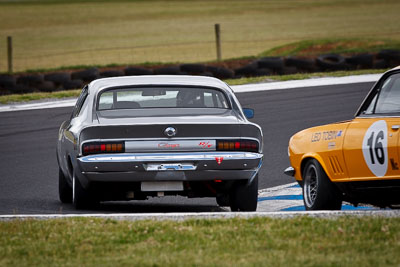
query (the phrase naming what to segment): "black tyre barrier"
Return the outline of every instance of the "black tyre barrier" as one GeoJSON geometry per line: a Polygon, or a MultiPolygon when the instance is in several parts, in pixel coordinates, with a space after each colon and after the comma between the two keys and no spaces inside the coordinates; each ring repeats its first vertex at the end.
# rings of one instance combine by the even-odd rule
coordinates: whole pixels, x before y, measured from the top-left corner
{"type": "Polygon", "coordinates": [[[313,59],[304,58],[294,57],[289,57],[285,59],[285,65],[289,67],[295,67],[301,70],[311,70],[316,69],[315,62],[315,60],[313,59]]]}
{"type": "Polygon", "coordinates": [[[204,72],[206,69],[205,65],[201,64],[183,64],[181,65],[180,66],[180,70],[183,72],[191,73],[192,74],[196,74],[204,72]]]}
{"type": "Polygon", "coordinates": [[[12,88],[8,89],[7,89],[0,87],[0,95],[6,95],[11,94],[11,93],[10,89],[12,88]]]}
{"type": "Polygon", "coordinates": [[[278,71],[284,67],[284,62],[282,58],[280,57],[264,57],[257,61],[258,67],[258,68],[262,68],[273,69],[274,71],[278,71]]]}
{"type": "Polygon", "coordinates": [[[399,61],[400,61],[400,50],[396,50],[386,49],[385,50],[381,50],[377,55],[377,59],[384,59],[388,61],[394,61],[392,60],[399,61]]]}
{"type": "Polygon", "coordinates": [[[7,89],[14,87],[16,84],[16,78],[11,75],[0,75],[0,88],[7,89]]]}
{"type": "Polygon", "coordinates": [[[70,73],[62,72],[59,72],[55,73],[50,73],[45,75],[44,78],[45,81],[48,81],[52,82],[57,85],[61,85],[66,82],[71,80],[71,75],[70,73]]]}
{"type": "Polygon", "coordinates": [[[35,91],[35,89],[27,85],[23,84],[18,84],[10,90],[12,94],[16,94],[31,93],[35,91]]]}
{"type": "Polygon", "coordinates": [[[206,71],[203,72],[198,74],[200,76],[214,77],[213,73],[206,71]]]}
{"type": "Polygon", "coordinates": [[[127,76],[144,75],[150,75],[154,73],[150,70],[145,68],[135,67],[126,67],[124,71],[127,76]]]}
{"type": "Polygon", "coordinates": [[[163,67],[153,70],[154,74],[159,75],[182,75],[182,72],[181,72],[179,67],[177,66],[171,66],[167,67],[163,67]]]}
{"type": "Polygon", "coordinates": [[[373,64],[373,68],[378,69],[382,69],[387,68],[389,67],[389,63],[385,60],[383,59],[379,59],[381,60],[375,60],[373,64]]]}
{"type": "Polygon", "coordinates": [[[270,69],[262,68],[261,69],[257,69],[256,72],[256,74],[254,75],[259,76],[267,76],[272,74],[272,71],[270,69]]]}
{"type": "Polygon", "coordinates": [[[247,65],[237,69],[235,69],[235,76],[240,77],[247,76],[245,77],[252,76],[256,76],[257,74],[258,67],[257,62],[254,62],[247,65]]]}
{"type": "Polygon", "coordinates": [[[299,73],[298,69],[295,67],[283,67],[282,69],[278,71],[278,74],[281,75],[287,75],[299,73]]]}
{"type": "Polygon", "coordinates": [[[106,71],[100,72],[100,77],[113,77],[124,76],[124,72],[120,70],[110,70],[106,71]]]}
{"type": "Polygon", "coordinates": [[[345,62],[345,58],[340,55],[334,54],[325,54],[327,55],[322,55],[317,57],[316,62],[319,67],[323,70],[343,70],[347,68],[348,67],[346,63],[345,62]]]}
{"type": "Polygon", "coordinates": [[[83,87],[84,82],[82,80],[76,79],[74,80],[68,81],[64,83],[63,84],[63,88],[66,90],[75,89],[79,89],[83,87]]]}
{"type": "Polygon", "coordinates": [[[361,66],[367,68],[372,67],[373,63],[373,55],[371,54],[359,54],[347,58],[345,59],[346,63],[357,66],[361,66]]]}
{"type": "Polygon", "coordinates": [[[23,75],[18,77],[16,81],[18,83],[16,84],[21,84],[30,86],[34,86],[43,82],[43,76],[40,74],[30,74],[26,75],[23,75]]]}
{"type": "Polygon", "coordinates": [[[71,76],[72,80],[76,80],[77,79],[82,80],[87,82],[91,82],[93,80],[97,79],[99,76],[99,70],[96,68],[90,68],[88,69],[71,73],[71,76]]]}
{"type": "Polygon", "coordinates": [[[229,79],[234,77],[234,72],[230,69],[222,67],[208,66],[206,66],[206,71],[212,73],[214,77],[216,77],[220,79],[229,79]]]}
{"type": "MultiPolygon", "coordinates": [[[[400,50],[383,50],[376,54],[360,54],[344,58],[343,56],[335,54],[322,55],[315,59],[302,58],[296,57],[281,58],[277,57],[266,57],[255,61],[234,71],[226,67],[209,66],[202,64],[185,64],[173,66],[163,67],[153,70],[140,67],[127,67],[122,71],[118,69],[107,70],[100,73],[101,77],[111,77],[124,75],[149,75],[153,74],[178,75],[198,75],[216,77],[220,79],[228,79],[236,77],[267,76],[273,74],[290,74],[302,72],[309,72],[350,69],[367,68],[371,68],[383,69],[400,65],[400,50]]],[[[27,93],[39,90],[44,91],[51,91],[64,88],[65,90],[82,88],[84,84],[100,77],[98,68],[91,68],[80,71],[76,71],[71,74],[68,72],[59,72],[49,73],[43,76],[42,74],[28,74],[16,75],[0,74],[0,94],[15,93],[27,93]]]]}
{"type": "Polygon", "coordinates": [[[50,81],[45,81],[41,83],[42,84],[37,85],[35,89],[36,89],[43,92],[51,92],[55,91],[57,87],[56,87],[54,83],[50,81]]]}

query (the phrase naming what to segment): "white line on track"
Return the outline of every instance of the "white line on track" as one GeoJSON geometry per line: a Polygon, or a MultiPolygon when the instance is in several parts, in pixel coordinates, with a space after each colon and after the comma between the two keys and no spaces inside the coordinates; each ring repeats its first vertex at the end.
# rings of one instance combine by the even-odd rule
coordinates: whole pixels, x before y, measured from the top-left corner
{"type": "MultiPolygon", "coordinates": [[[[257,212],[230,212],[228,208],[223,212],[206,212],[164,213],[144,213],[126,214],[122,213],[104,214],[20,214],[0,215],[0,221],[35,219],[43,220],[52,219],[80,218],[84,217],[91,218],[98,218],[135,221],[140,220],[170,220],[179,221],[191,219],[218,219],[241,218],[266,217],[273,218],[290,218],[300,216],[304,216],[326,218],[336,218],[342,216],[359,216],[400,217],[400,210],[352,210],[330,211],[280,211],[280,209],[301,205],[303,201],[295,200],[291,201],[278,199],[258,202],[259,207],[257,212]],[[268,207],[261,207],[265,205],[268,207]]],[[[296,187],[297,183],[291,183],[274,187],[259,190],[259,198],[266,197],[295,194],[301,193],[301,189],[296,187]]]]}
{"type": "MultiPolygon", "coordinates": [[[[369,74],[367,75],[358,75],[342,77],[336,77],[316,78],[310,79],[289,81],[275,82],[251,84],[231,86],[236,93],[241,93],[261,91],[278,90],[311,87],[333,85],[360,83],[369,82],[376,82],[383,74],[369,74]]],[[[41,109],[65,107],[75,106],[76,99],[68,99],[66,100],[49,101],[23,104],[0,105],[0,112],[18,111],[27,110],[41,109]]]]}
{"type": "Polygon", "coordinates": [[[139,214],[56,214],[26,215],[0,215],[0,221],[6,221],[20,219],[20,220],[29,219],[54,219],[77,218],[87,217],[88,218],[99,218],[119,220],[128,220],[132,221],[143,220],[172,220],[179,221],[191,219],[218,219],[241,218],[266,217],[273,218],[289,218],[303,216],[325,218],[337,218],[343,216],[356,216],[393,217],[400,217],[400,210],[373,210],[369,211],[311,211],[303,212],[305,211],[283,212],[213,212],[191,213],[161,213],[139,214]]]}

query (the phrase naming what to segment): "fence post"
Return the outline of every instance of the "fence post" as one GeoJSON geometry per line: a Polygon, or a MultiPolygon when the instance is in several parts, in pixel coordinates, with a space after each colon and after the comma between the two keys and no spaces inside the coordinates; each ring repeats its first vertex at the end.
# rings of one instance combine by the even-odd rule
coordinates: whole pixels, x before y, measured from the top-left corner
{"type": "Polygon", "coordinates": [[[219,24],[215,24],[216,43],[217,56],[217,60],[220,61],[221,61],[221,45],[220,30],[220,26],[219,24]]]}
{"type": "Polygon", "coordinates": [[[12,74],[13,70],[12,53],[13,52],[12,49],[13,48],[12,45],[12,38],[13,37],[9,36],[7,38],[7,47],[8,63],[8,70],[9,74],[12,74]]]}

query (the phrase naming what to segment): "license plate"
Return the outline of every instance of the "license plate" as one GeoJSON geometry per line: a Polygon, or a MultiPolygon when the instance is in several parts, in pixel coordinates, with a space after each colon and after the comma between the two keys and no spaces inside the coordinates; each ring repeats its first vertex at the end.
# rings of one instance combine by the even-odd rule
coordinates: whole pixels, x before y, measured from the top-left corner
{"type": "Polygon", "coordinates": [[[181,171],[196,170],[196,166],[194,164],[188,163],[164,163],[162,164],[147,164],[146,169],[148,171],[181,171]]]}
{"type": "Polygon", "coordinates": [[[177,181],[162,181],[158,182],[142,182],[141,185],[141,191],[147,192],[150,191],[159,191],[157,192],[164,191],[183,191],[183,182],[177,181]]]}

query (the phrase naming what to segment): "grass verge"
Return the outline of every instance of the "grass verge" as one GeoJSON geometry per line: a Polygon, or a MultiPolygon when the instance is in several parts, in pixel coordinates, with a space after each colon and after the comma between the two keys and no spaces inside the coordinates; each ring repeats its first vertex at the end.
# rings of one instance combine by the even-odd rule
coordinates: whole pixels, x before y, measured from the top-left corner
{"type": "Polygon", "coordinates": [[[305,73],[292,74],[286,75],[277,75],[267,76],[253,77],[234,79],[224,80],[230,85],[239,85],[251,83],[269,82],[278,81],[300,80],[313,78],[330,77],[341,77],[353,75],[374,74],[384,73],[387,69],[371,69],[367,70],[343,71],[327,72],[305,73]]]}
{"type": "Polygon", "coordinates": [[[186,266],[190,265],[213,266],[251,265],[270,266],[398,266],[400,260],[400,218],[354,217],[343,217],[336,219],[299,217],[290,219],[255,218],[249,219],[192,220],[180,222],[170,221],[117,221],[106,219],[80,218],[56,220],[33,220],[0,222],[0,231],[2,235],[0,242],[0,266],[36,266],[40,265],[93,266],[101,265],[110,266],[138,265],[145,266],[186,266]]]}
{"type": "Polygon", "coordinates": [[[279,46],[261,53],[260,56],[317,56],[323,54],[335,53],[338,54],[348,54],[371,53],[378,52],[383,49],[391,49],[400,50],[400,41],[385,39],[381,40],[373,39],[366,39],[354,38],[352,39],[327,39],[305,40],[279,46]]]}
{"type": "MultiPolygon", "coordinates": [[[[341,77],[345,76],[354,75],[371,74],[382,73],[387,70],[377,69],[372,69],[370,70],[342,71],[330,72],[313,73],[301,74],[283,75],[265,76],[234,79],[224,80],[230,85],[239,85],[251,83],[269,82],[276,81],[299,80],[320,77],[341,77]]],[[[18,103],[46,99],[56,99],[78,97],[80,92],[80,88],[75,90],[69,90],[53,92],[45,93],[46,92],[41,92],[25,94],[18,94],[4,95],[0,96],[0,103],[3,104],[18,103]]]]}
{"type": "Polygon", "coordinates": [[[53,92],[40,92],[24,94],[18,94],[4,95],[0,96],[0,103],[2,104],[15,103],[26,102],[45,99],[57,99],[74,97],[78,97],[81,90],[79,89],[75,89],[77,90],[69,90],[53,92]]]}
{"type": "MultiPolygon", "coordinates": [[[[112,63],[122,65],[146,62],[204,62],[216,59],[214,24],[221,23],[222,55],[224,59],[259,54],[267,49],[293,42],[311,39],[344,38],[377,38],[382,39],[389,38],[400,40],[399,33],[400,23],[398,12],[400,5],[399,0],[354,0],[350,1],[338,0],[302,0],[280,1],[240,0],[201,0],[193,1],[171,0],[124,1],[42,0],[26,0],[22,1],[0,0],[0,37],[13,36],[14,71],[24,71],[28,69],[45,69],[78,65],[105,65],[112,63]]],[[[7,71],[7,60],[0,60],[0,71],[7,71]]],[[[3,45],[0,51],[0,59],[6,59],[8,55],[3,45]]]]}

